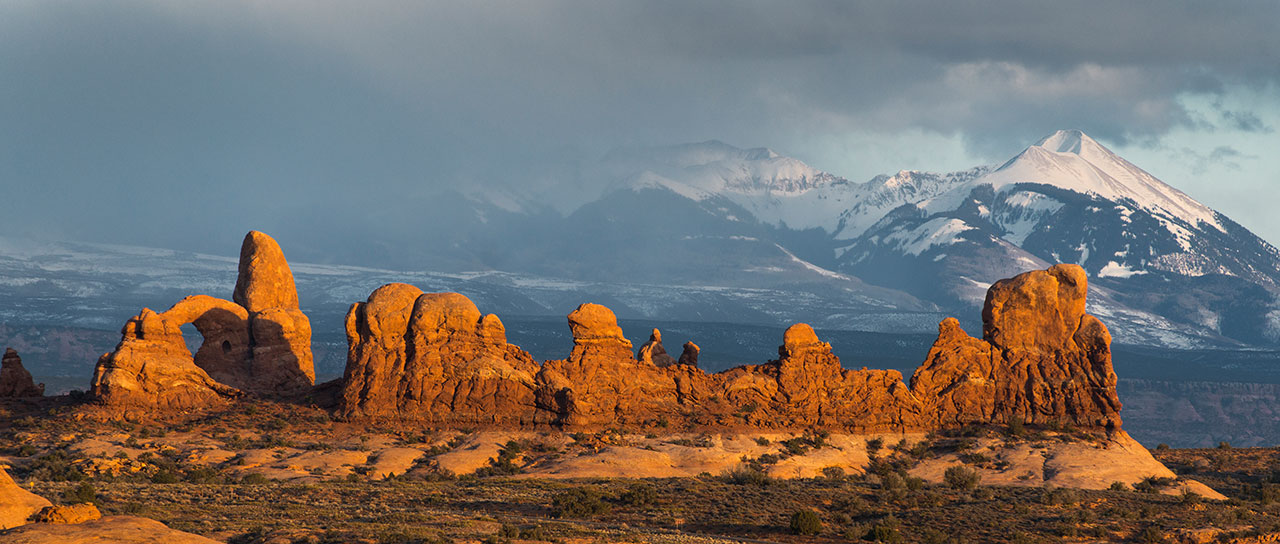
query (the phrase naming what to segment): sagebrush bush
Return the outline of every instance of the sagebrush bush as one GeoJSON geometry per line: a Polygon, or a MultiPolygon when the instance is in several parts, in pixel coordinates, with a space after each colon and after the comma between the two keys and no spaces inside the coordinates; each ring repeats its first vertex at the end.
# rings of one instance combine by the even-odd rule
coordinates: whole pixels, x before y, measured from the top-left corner
{"type": "Polygon", "coordinates": [[[807,509],[795,512],[791,517],[790,528],[793,534],[802,535],[818,535],[822,530],[822,524],[820,519],[816,512],[807,509]]]}
{"type": "Polygon", "coordinates": [[[951,466],[944,473],[944,482],[952,488],[962,490],[971,490],[976,488],[980,482],[981,478],[979,473],[975,470],[962,466],[951,466]]]}
{"type": "Polygon", "coordinates": [[[613,509],[610,504],[604,500],[603,494],[598,489],[587,487],[579,487],[566,490],[555,495],[552,500],[553,514],[559,518],[579,518],[592,517],[607,514],[613,509]]]}

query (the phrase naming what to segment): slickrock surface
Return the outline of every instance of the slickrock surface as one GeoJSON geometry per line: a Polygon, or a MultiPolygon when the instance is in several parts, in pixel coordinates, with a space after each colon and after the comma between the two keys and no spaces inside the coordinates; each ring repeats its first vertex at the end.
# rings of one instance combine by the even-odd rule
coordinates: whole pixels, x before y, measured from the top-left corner
{"type": "Polygon", "coordinates": [[[539,368],[528,353],[506,342],[505,327],[495,315],[482,315],[471,301],[458,293],[426,294],[407,284],[389,284],[374,291],[366,302],[352,305],[346,324],[350,357],[345,375],[341,411],[347,416],[386,416],[465,423],[532,423],[534,400],[534,376],[539,368]]]}
{"type": "Polygon", "coordinates": [[[297,295],[290,269],[278,245],[269,236],[255,231],[246,236],[241,253],[240,273],[234,295],[235,302],[202,295],[188,296],[161,314],[145,308],[122,328],[122,339],[114,351],[101,357],[96,368],[90,394],[101,404],[123,409],[162,409],[183,410],[214,405],[247,391],[267,396],[289,396],[307,392],[315,381],[310,343],[311,331],[307,317],[298,309],[297,295]],[[194,357],[186,346],[180,327],[192,323],[204,338],[194,357]]]}
{"type": "Polygon", "coordinates": [[[0,468],[0,529],[6,529],[16,527],[27,523],[28,518],[34,514],[51,505],[49,501],[30,492],[18,485],[4,470],[0,468]]]}
{"type": "Polygon", "coordinates": [[[482,316],[471,302],[459,294],[425,294],[410,285],[392,284],[375,290],[367,302],[354,305],[346,319],[350,350],[340,411],[347,416],[379,416],[462,423],[546,423],[575,426],[685,422],[699,425],[774,428],[824,428],[853,432],[923,431],[972,423],[1001,423],[1016,420],[1118,430],[1120,422],[1107,328],[1084,311],[1087,282],[1083,268],[1061,265],[998,282],[990,289],[984,310],[984,338],[969,338],[954,319],[943,320],[937,342],[907,387],[899,371],[847,369],[806,323],[787,329],[777,360],[709,375],[696,367],[697,345],[687,344],[680,360],[672,366],[656,330],[636,357],[608,307],[586,303],[567,316],[574,343],[568,359],[547,361],[539,368],[521,349],[507,344],[496,316],[482,316]]]}
{"type": "Polygon", "coordinates": [[[158,542],[166,544],[218,544],[215,540],[172,529],[157,521],[131,516],[112,516],[76,524],[33,523],[25,525],[0,535],[6,544],[154,544],[158,542]]]}
{"type": "Polygon", "coordinates": [[[38,397],[43,395],[45,389],[44,384],[35,384],[32,376],[23,366],[20,357],[16,351],[11,348],[7,348],[0,362],[0,397],[38,397]]]}

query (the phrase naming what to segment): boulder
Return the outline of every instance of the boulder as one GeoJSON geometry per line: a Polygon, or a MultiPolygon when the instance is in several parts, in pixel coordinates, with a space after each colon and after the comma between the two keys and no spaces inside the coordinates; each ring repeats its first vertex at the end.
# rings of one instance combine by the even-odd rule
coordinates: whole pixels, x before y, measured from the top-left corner
{"type": "Polygon", "coordinates": [[[39,523],[72,524],[77,524],[100,519],[102,515],[96,506],[90,503],[79,503],[81,504],[49,506],[44,508],[32,517],[32,521],[39,523]]]}
{"type": "Polygon", "coordinates": [[[349,351],[340,411],[348,417],[403,417],[421,420],[484,424],[532,422],[534,413],[534,376],[539,368],[526,351],[507,343],[503,323],[494,315],[482,315],[472,301],[457,293],[427,293],[407,284],[390,284],[373,291],[367,302],[354,305],[346,316],[349,351]]]}
{"type": "Polygon", "coordinates": [[[0,467],[0,529],[7,529],[26,524],[32,515],[51,505],[49,501],[30,492],[18,485],[4,470],[0,467]]]}
{"type": "Polygon", "coordinates": [[[677,363],[677,360],[669,355],[662,345],[661,332],[656,328],[652,330],[649,341],[642,345],[637,354],[637,359],[645,363],[660,367],[670,366],[677,363]]]}
{"type": "Polygon", "coordinates": [[[34,381],[32,375],[23,367],[21,359],[16,351],[11,348],[7,348],[0,362],[0,398],[11,397],[38,397],[43,396],[45,387],[43,383],[37,385],[34,381]]]}

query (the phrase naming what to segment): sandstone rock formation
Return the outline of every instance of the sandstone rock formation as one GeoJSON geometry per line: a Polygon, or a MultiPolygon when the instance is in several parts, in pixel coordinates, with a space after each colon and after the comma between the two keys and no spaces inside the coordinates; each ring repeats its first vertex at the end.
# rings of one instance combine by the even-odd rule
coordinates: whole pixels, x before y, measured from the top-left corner
{"type": "Polygon", "coordinates": [[[123,327],[121,341],[113,352],[103,355],[97,363],[90,393],[101,403],[119,408],[142,409],[152,408],[182,410],[212,405],[240,395],[240,391],[217,381],[198,365],[185,344],[180,326],[195,322],[198,330],[207,331],[205,345],[213,344],[212,348],[201,347],[197,354],[217,372],[233,372],[234,356],[247,348],[247,335],[241,335],[245,314],[243,308],[224,300],[200,295],[185,298],[162,314],[145,308],[123,327]]]}
{"type": "Polygon", "coordinates": [[[43,396],[45,387],[43,383],[35,384],[32,375],[24,368],[17,352],[11,348],[7,348],[0,362],[0,398],[11,397],[36,397],[43,396]]]}
{"type": "Polygon", "coordinates": [[[26,524],[32,515],[51,505],[49,501],[22,488],[2,469],[0,469],[0,529],[7,529],[26,524]]]}
{"type": "Polygon", "coordinates": [[[696,367],[698,364],[698,358],[700,351],[699,346],[691,341],[689,341],[684,344],[682,353],[677,362],[679,364],[684,365],[688,365],[696,367]]]}
{"type": "Polygon", "coordinates": [[[341,410],[347,416],[398,417],[450,423],[544,423],[573,426],[679,423],[693,425],[836,429],[855,432],[918,431],[975,423],[1002,423],[1018,418],[1031,423],[1055,423],[1115,430],[1120,424],[1107,330],[1097,319],[1084,313],[1087,284],[1082,268],[1064,264],[1045,271],[1033,271],[992,285],[985,304],[983,340],[967,336],[953,318],[942,321],[938,340],[908,386],[897,370],[847,370],[808,324],[797,324],[786,330],[778,359],[709,375],[695,366],[699,347],[689,342],[676,365],[664,351],[657,329],[635,357],[611,310],[596,304],[583,304],[567,316],[574,344],[567,359],[547,361],[538,367],[523,350],[507,344],[496,316],[482,316],[470,301],[458,294],[426,294],[407,284],[383,286],[347,314],[349,353],[341,410]]]}
{"type": "Polygon", "coordinates": [[[389,284],[374,291],[366,302],[353,305],[346,318],[349,353],[340,410],[346,416],[402,417],[415,419],[464,423],[531,423],[534,403],[534,376],[539,368],[527,352],[506,342],[505,327],[495,315],[482,315],[470,299],[455,293],[427,294],[407,284],[389,284]]]}
{"type": "Polygon", "coordinates": [[[965,334],[953,318],[941,322],[939,336],[926,359],[912,377],[912,392],[925,403],[926,424],[934,426],[960,425],[971,422],[1003,422],[1015,417],[1034,424],[1051,422],[1090,427],[1119,428],[1121,405],[1115,390],[1117,379],[1111,364],[1110,335],[1099,319],[1085,313],[1087,278],[1083,269],[1074,265],[1058,265],[1043,271],[1033,271],[996,283],[989,289],[983,311],[983,337],[980,341],[965,334]]]}
{"type": "Polygon", "coordinates": [[[292,275],[277,243],[265,234],[250,231],[242,245],[240,270],[233,302],[204,295],[187,296],[162,314],[145,308],[124,326],[120,343],[113,352],[102,355],[95,370],[90,394],[101,404],[123,408],[191,409],[215,404],[246,391],[269,396],[292,396],[309,390],[314,382],[309,320],[299,311],[292,275]],[[180,327],[192,323],[204,340],[194,356],[187,347],[180,327]]]}
{"type": "Polygon", "coordinates": [[[49,506],[42,509],[32,517],[32,521],[39,523],[70,524],[76,524],[96,520],[102,517],[101,513],[95,505],[90,503],[79,503],[81,504],[49,506]]]}
{"type": "Polygon", "coordinates": [[[648,342],[641,346],[636,358],[640,361],[660,367],[670,366],[677,363],[677,360],[669,355],[662,345],[661,332],[655,328],[652,331],[648,342]]]}
{"type": "Polygon", "coordinates": [[[249,371],[238,375],[250,377],[247,383],[228,383],[245,389],[294,395],[309,389],[315,380],[311,341],[311,327],[308,319],[299,309],[298,296],[291,270],[278,243],[271,236],[253,230],[245,236],[241,249],[237,282],[232,299],[249,312],[249,329],[252,352],[248,361],[249,371]]]}

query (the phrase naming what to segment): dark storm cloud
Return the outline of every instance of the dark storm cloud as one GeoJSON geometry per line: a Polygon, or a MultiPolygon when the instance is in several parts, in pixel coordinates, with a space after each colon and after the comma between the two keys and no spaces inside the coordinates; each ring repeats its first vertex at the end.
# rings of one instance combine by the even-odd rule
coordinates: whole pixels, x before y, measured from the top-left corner
{"type": "Polygon", "coordinates": [[[854,132],[891,134],[911,130],[961,137],[978,157],[1000,159],[1055,128],[1076,127],[1115,142],[1157,138],[1175,128],[1262,130],[1270,125],[1263,113],[1236,109],[1209,120],[1187,110],[1178,98],[1190,92],[1222,96],[1234,88],[1273,89],[1278,82],[1280,4],[1268,2],[1213,3],[835,2],[375,2],[278,2],[15,3],[0,9],[0,183],[20,207],[17,221],[37,231],[175,246],[197,231],[213,248],[233,245],[246,227],[276,228],[357,215],[395,229],[397,218],[377,211],[445,187],[562,188],[580,182],[578,166],[617,146],[722,139],[739,145],[766,145],[821,163],[799,143],[854,132]]]}

